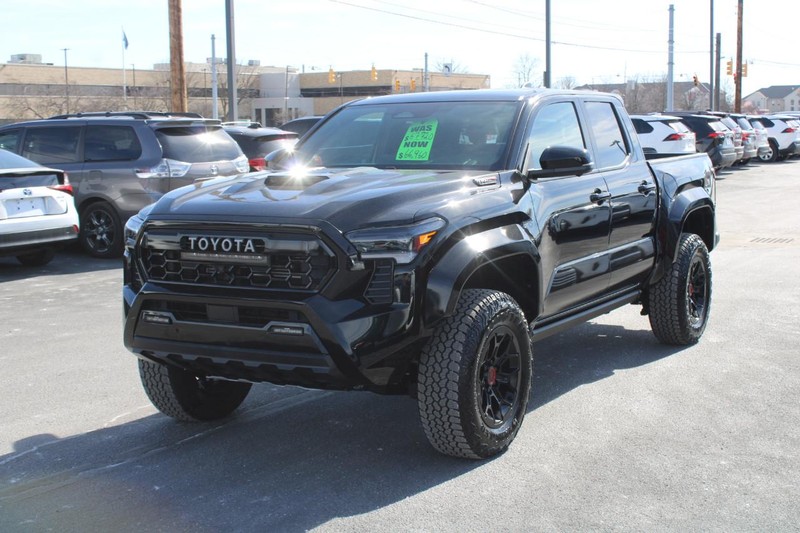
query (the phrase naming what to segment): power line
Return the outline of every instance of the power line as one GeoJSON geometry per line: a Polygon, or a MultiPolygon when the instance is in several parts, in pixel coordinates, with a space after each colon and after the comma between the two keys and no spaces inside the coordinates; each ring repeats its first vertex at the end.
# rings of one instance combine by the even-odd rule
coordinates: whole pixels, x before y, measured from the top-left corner
{"type": "MultiPolygon", "coordinates": [[[[521,35],[505,31],[499,31],[456,23],[432,19],[424,17],[357,4],[341,0],[329,0],[331,2],[390,15],[442,25],[508,37],[517,38],[531,41],[544,42],[545,39],[528,35],[521,35]]],[[[582,48],[599,50],[649,54],[663,54],[664,50],[649,50],[633,49],[617,47],[592,45],[562,41],[552,41],[552,44],[582,48]]],[[[700,50],[696,51],[685,51],[680,53],[701,53],[705,54],[708,50],[700,50]]]]}

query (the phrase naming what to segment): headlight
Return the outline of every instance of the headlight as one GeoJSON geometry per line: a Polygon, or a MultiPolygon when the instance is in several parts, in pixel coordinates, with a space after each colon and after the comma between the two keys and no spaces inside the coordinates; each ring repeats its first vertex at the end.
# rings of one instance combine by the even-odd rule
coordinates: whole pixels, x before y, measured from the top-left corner
{"type": "Polygon", "coordinates": [[[436,235],[446,224],[443,219],[435,217],[417,223],[401,226],[362,229],[353,231],[346,234],[347,239],[354,244],[362,258],[394,258],[398,264],[405,264],[411,262],[424,247],[431,242],[436,235]]]}
{"type": "Polygon", "coordinates": [[[130,217],[126,223],[124,230],[124,237],[126,246],[133,247],[135,243],[138,233],[144,222],[144,220],[152,209],[153,203],[140,210],[139,213],[130,217]]]}

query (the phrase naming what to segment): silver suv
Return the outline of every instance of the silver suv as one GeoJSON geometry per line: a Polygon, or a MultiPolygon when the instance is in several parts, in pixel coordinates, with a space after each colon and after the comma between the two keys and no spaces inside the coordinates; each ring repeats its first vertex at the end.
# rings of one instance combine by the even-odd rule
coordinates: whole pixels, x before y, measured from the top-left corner
{"type": "Polygon", "coordinates": [[[47,166],[66,171],[73,186],[80,219],[79,242],[94,257],[116,257],[121,255],[124,242],[123,227],[128,218],[169,191],[191,183],[200,178],[234,175],[249,171],[248,161],[236,142],[224,131],[219,121],[206,119],[194,114],[174,114],[143,112],[111,112],[62,115],[46,119],[13,124],[0,127],[0,147],[47,166]]]}

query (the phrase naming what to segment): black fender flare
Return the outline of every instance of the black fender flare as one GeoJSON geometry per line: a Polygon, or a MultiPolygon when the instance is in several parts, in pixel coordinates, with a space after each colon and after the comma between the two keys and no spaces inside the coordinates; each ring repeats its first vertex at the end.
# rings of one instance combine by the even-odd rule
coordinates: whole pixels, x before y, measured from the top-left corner
{"type": "MultiPolygon", "coordinates": [[[[650,279],[651,283],[658,281],[669,270],[677,255],[680,236],[684,229],[686,221],[692,214],[702,210],[708,210],[711,216],[711,220],[715,220],[715,211],[714,204],[703,187],[686,189],[673,198],[668,205],[662,205],[661,214],[658,221],[658,247],[660,251],[656,267],[650,279]]],[[[713,249],[716,230],[712,228],[712,241],[709,245],[709,250],[713,249]]]]}
{"type": "MultiPolygon", "coordinates": [[[[540,263],[538,249],[522,228],[516,224],[489,229],[466,237],[456,243],[440,258],[429,272],[424,301],[424,327],[432,327],[440,320],[453,313],[463,288],[471,276],[480,268],[498,260],[521,254],[529,256],[538,267],[540,263]]],[[[541,276],[537,273],[531,273],[541,280],[541,276]]]]}

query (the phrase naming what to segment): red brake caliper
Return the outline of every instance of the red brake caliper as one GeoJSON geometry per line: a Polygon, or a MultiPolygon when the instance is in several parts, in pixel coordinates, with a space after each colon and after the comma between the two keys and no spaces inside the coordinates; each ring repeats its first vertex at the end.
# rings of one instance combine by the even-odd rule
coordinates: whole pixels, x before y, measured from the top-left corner
{"type": "Polygon", "coordinates": [[[488,369],[487,376],[487,384],[490,386],[494,386],[496,382],[497,373],[497,369],[495,367],[491,367],[488,369]]]}

